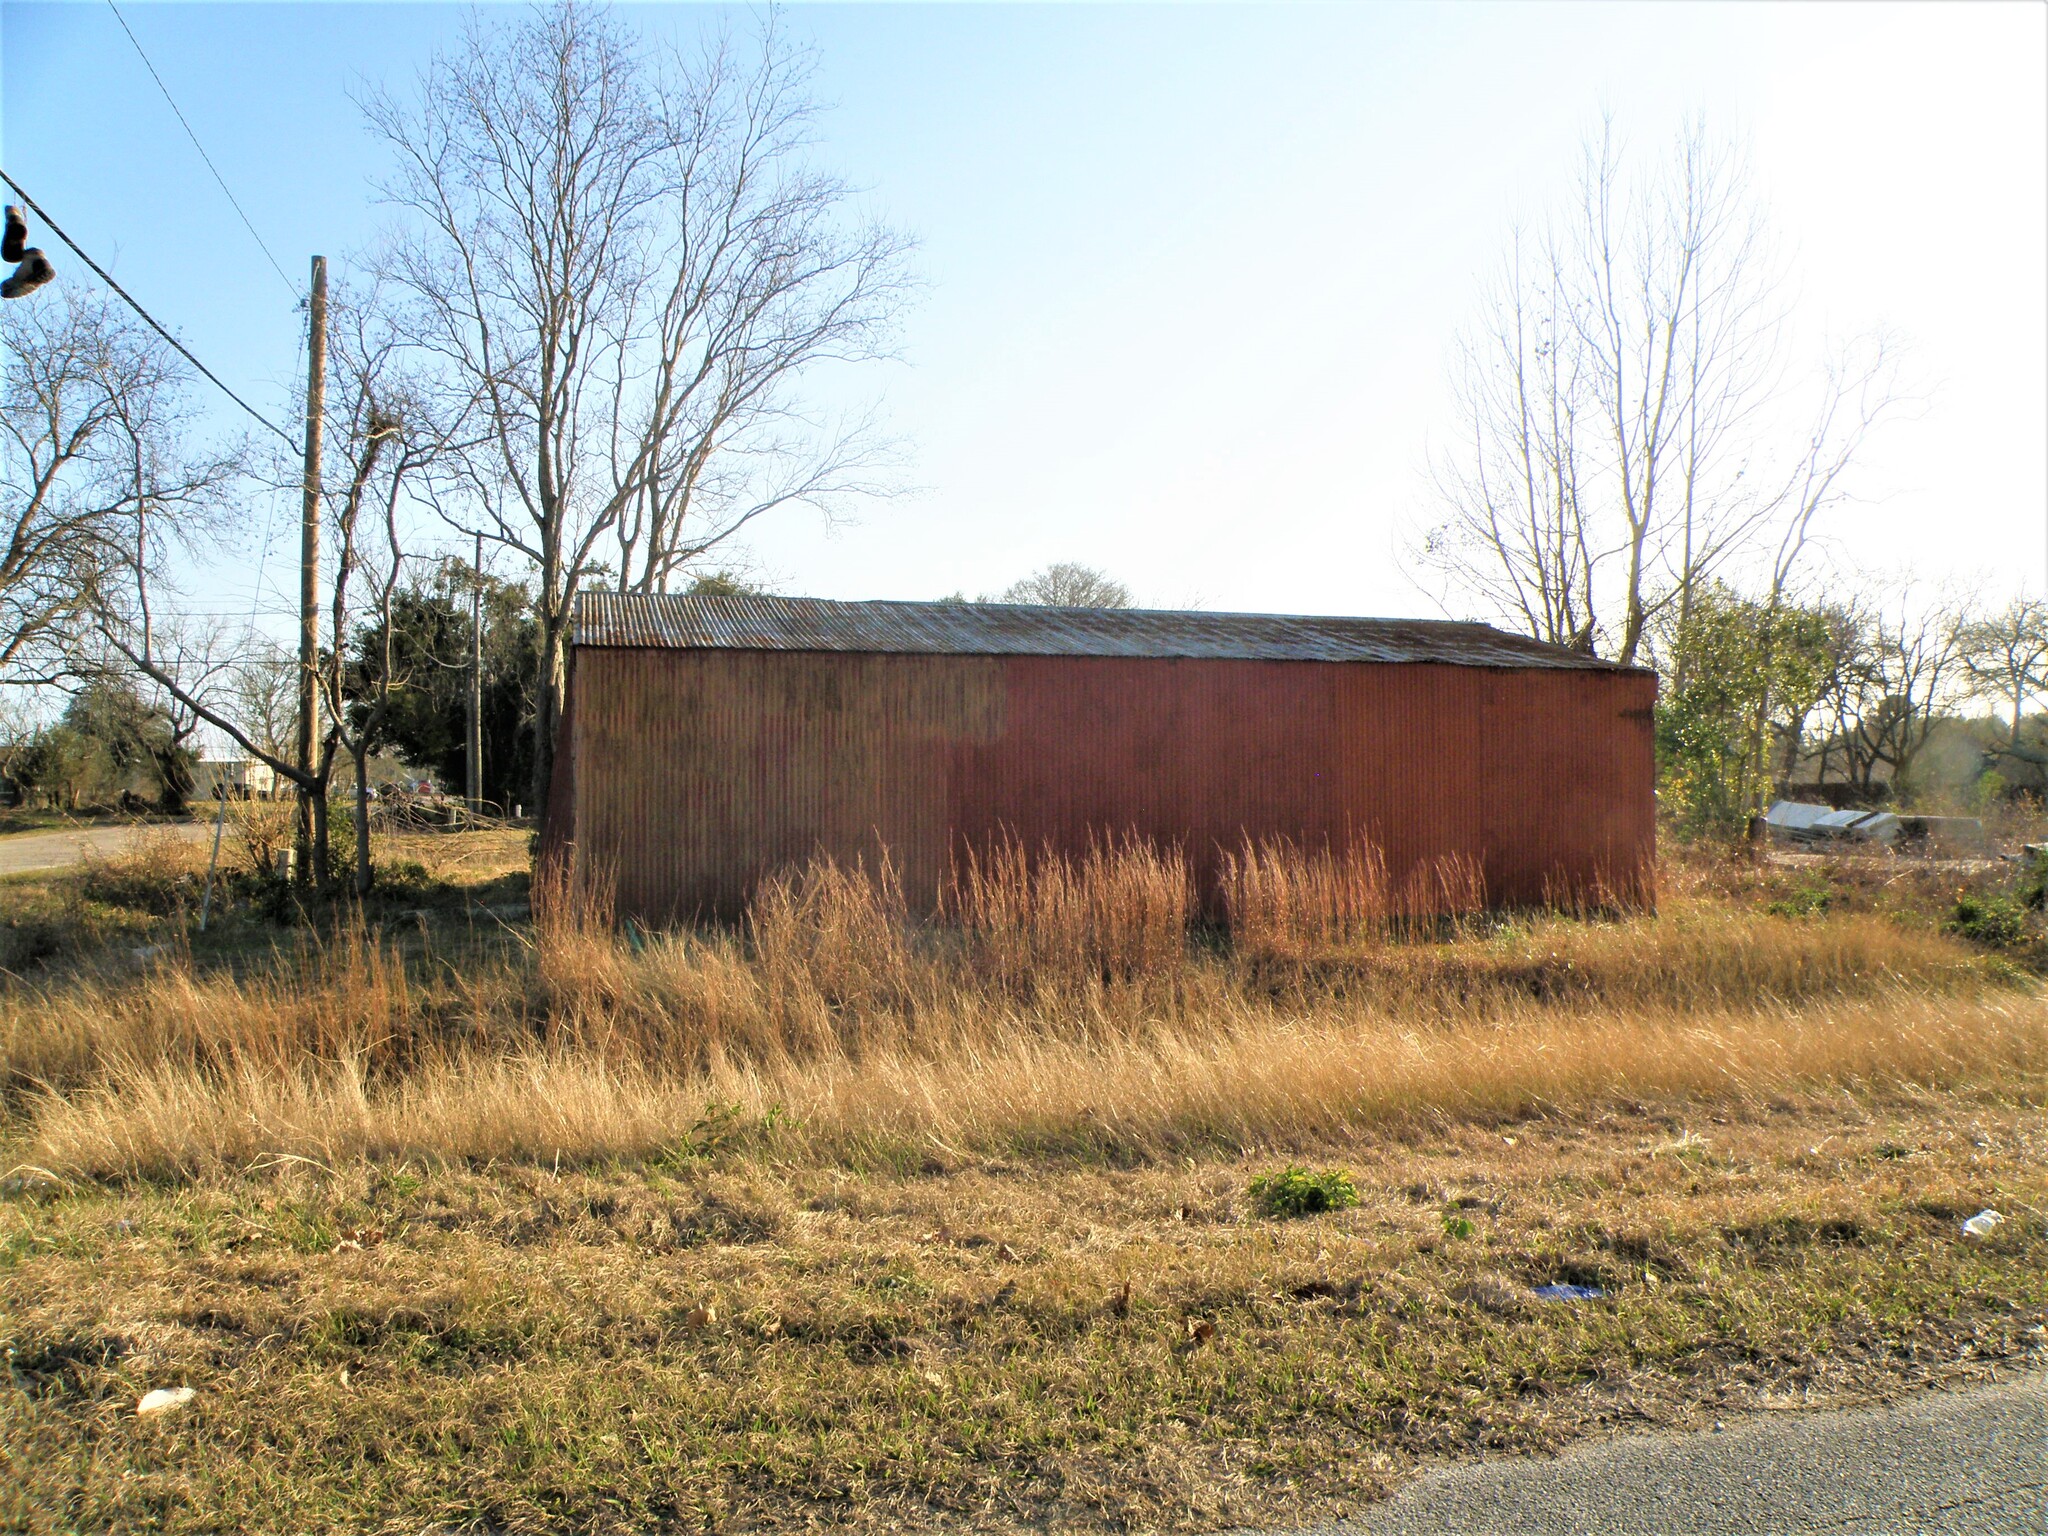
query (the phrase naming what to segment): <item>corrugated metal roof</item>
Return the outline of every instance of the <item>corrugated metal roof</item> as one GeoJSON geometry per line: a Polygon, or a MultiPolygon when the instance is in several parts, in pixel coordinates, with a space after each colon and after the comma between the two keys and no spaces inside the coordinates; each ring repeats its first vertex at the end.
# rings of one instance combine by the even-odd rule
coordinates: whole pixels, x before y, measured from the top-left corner
{"type": "Polygon", "coordinates": [[[573,641],[583,647],[682,648],[970,655],[1236,659],[1398,663],[1433,662],[1482,667],[1617,670],[1616,664],[1478,624],[1447,621],[898,601],[849,602],[773,596],[698,596],[596,592],[578,596],[573,641]]]}

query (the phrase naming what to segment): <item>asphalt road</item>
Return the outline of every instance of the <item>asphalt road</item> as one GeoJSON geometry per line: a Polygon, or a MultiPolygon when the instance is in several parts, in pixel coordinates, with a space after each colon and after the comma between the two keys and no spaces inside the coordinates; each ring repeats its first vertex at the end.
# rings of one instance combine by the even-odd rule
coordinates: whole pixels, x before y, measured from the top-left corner
{"type": "Polygon", "coordinates": [[[121,825],[16,833],[0,835],[0,875],[67,867],[80,861],[87,846],[102,854],[114,854],[141,835],[168,830],[179,836],[200,839],[211,837],[211,823],[161,823],[144,827],[121,825]]]}
{"type": "Polygon", "coordinates": [[[1724,1432],[1630,1437],[1582,1447],[1554,1460],[1517,1459],[1452,1466],[1426,1473],[1392,1499],[1344,1523],[1319,1528],[1317,1536],[1417,1536],[1429,1532],[1465,1536],[1709,1536],[1825,1532],[1833,1536],[1905,1536],[1909,1533],[2033,1536],[2048,1534],[2048,1373],[2037,1372],[2006,1383],[1905,1399],[1895,1407],[1819,1412],[1774,1412],[1729,1422],[1724,1432]]]}

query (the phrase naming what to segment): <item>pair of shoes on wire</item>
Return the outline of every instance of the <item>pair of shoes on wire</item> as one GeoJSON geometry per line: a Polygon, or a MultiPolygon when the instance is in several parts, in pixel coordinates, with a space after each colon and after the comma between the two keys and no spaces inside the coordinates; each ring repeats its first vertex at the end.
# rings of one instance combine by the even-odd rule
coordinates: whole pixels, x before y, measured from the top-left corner
{"type": "Polygon", "coordinates": [[[4,210],[4,237],[0,237],[0,261],[18,264],[15,271],[0,284],[0,298],[11,299],[26,296],[54,279],[55,269],[42,250],[26,246],[28,227],[24,208],[9,205],[4,210]]]}

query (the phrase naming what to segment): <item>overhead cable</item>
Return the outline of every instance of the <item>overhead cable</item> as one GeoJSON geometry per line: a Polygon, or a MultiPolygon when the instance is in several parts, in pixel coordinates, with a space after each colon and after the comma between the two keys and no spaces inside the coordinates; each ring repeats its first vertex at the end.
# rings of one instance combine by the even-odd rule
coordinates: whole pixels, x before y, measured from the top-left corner
{"type": "Polygon", "coordinates": [[[0,170],[0,179],[117,295],[198,371],[232,400],[251,417],[294,447],[298,447],[298,440],[257,411],[201,363],[191,351],[130,295],[43,210],[18,182],[0,170]]]}
{"type": "Polygon", "coordinates": [[[296,299],[302,296],[261,236],[229,187],[142,46],[113,0],[107,0],[107,4],[126,34],[209,171],[274,270],[296,299]]]}

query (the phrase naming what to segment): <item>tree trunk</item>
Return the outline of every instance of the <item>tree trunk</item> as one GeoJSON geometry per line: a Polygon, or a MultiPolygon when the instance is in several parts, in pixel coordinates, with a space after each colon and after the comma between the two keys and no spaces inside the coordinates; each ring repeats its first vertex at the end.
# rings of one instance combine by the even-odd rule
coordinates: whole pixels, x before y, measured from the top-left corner
{"type": "Polygon", "coordinates": [[[540,620],[542,626],[539,687],[536,693],[535,758],[530,790],[532,798],[529,808],[534,815],[543,815],[548,802],[558,726],[561,720],[566,683],[568,628],[567,614],[542,614],[540,620]]]}
{"type": "Polygon", "coordinates": [[[373,873],[371,857],[367,747],[359,746],[351,752],[355,767],[355,827],[354,890],[358,898],[366,898],[371,890],[373,873]]]}
{"type": "MultiPolygon", "coordinates": [[[[1785,733],[1785,747],[1781,770],[1777,781],[1778,785],[1789,787],[1797,772],[1803,745],[1804,727],[1806,716],[1802,715],[1790,722],[1785,733]]],[[[1825,755],[1818,775],[1822,780],[1825,776],[1825,755]]]]}
{"type": "Polygon", "coordinates": [[[326,778],[323,774],[321,783],[308,797],[311,810],[310,878],[315,892],[324,898],[331,892],[329,848],[330,844],[330,818],[326,778]]]}

